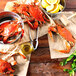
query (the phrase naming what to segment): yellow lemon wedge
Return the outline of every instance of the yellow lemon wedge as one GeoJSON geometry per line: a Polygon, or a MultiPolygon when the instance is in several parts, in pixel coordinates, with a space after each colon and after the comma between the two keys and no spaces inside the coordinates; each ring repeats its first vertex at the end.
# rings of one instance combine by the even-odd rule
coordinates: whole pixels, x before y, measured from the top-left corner
{"type": "Polygon", "coordinates": [[[56,4],[57,2],[57,0],[46,0],[48,4],[56,4]]]}
{"type": "Polygon", "coordinates": [[[64,8],[60,3],[59,6],[60,10],[62,10],[64,8]]]}
{"type": "Polygon", "coordinates": [[[50,5],[46,2],[44,1],[46,0],[42,0],[41,6],[44,8],[46,8],[46,7],[50,5]]]}
{"type": "Polygon", "coordinates": [[[54,5],[52,3],[51,5],[46,7],[47,12],[49,12],[54,9],[54,5]]]}
{"type": "Polygon", "coordinates": [[[59,6],[59,4],[55,4],[54,7],[55,8],[51,11],[49,12],[52,13],[58,13],[60,9],[59,6]]]}

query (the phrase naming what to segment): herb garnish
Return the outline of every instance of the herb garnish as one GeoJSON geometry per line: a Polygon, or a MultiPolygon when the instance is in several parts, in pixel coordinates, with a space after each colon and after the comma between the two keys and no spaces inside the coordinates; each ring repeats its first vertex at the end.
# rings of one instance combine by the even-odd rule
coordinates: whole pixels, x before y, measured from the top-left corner
{"type": "Polygon", "coordinates": [[[60,61],[60,65],[63,66],[67,64],[68,62],[72,60],[71,67],[71,69],[66,69],[62,70],[68,72],[70,76],[74,76],[74,74],[76,71],[76,50],[74,53],[70,55],[67,59],[63,59],[63,60],[61,63],[60,61]]]}

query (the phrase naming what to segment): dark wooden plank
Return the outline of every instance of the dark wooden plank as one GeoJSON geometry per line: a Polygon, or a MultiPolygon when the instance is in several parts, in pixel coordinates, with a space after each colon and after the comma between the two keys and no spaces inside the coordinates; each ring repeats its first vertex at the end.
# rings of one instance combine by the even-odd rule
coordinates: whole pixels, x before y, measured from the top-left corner
{"type": "Polygon", "coordinates": [[[64,59],[51,59],[50,56],[49,48],[39,48],[34,52],[32,53],[31,58],[31,63],[47,63],[51,61],[51,62],[62,61],[64,59]]]}
{"type": "Polygon", "coordinates": [[[66,0],[66,8],[76,8],[76,0],[66,0]]]}
{"type": "Polygon", "coordinates": [[[44,48],[49,47],[48,41],[48,37],[49,36],[45,35],[44,36],[39,38],[39,47],[46,47],[44,48]]]}
{"type": "Polygon", "coordinates": [[[29,71],[28,72],[27,76],[69,76],[69,74],[65,72],[63,72],[63,69],[65,68],[69,69],[70,65],[70,63],[64,67],[61,67],[59,64],[60,62],[59,61],[53,62],[50,61],[49,63],[30,63],[29,71]]]}
{"type": "Polygon", "coordinates": [[[76,11],[76,8],[65,8],[64,12],[65,11],[76,11]]]}
{"type": "Polygon", "coordinates": [[[49,48],[38,48],[34,53],[33,51],[31,58],[31,62],[48,62],[52,59],[50,59],[50,55],[49,48]]]}

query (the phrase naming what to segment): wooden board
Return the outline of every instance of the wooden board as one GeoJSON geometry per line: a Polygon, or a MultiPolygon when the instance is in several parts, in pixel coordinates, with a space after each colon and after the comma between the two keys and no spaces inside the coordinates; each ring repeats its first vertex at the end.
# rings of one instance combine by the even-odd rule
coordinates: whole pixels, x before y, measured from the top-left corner
{"type": "MultiPolygon", "coordinates": [[[[71,52],[64,54],[66,53],[61,53],[57,51],[56,51],[53,49],[60,50],[65,50],[66,49],[65,42],[64,44],[65,40],[63,38],[58,35],[54,35],[54,40],[56,41],[53,42],[48,34],[48,40],[49,38],[48,42],[49,41],[50,55],[52,59],[57,58],[64,58],[70,56],[76,49],[76,45],[69,51],[71,52]]],[[[69,20],[66,21],[68,21],[68,25],[66,27],[72,34],[76,40],[76,24],[75,19],[76,21],[76,16],[75,16],[69,20]]],[[[67,18],[73,14],[75,13],[73,12],[65,12],[61,13],[64,14],[67,18]]],[[[64,21],[65,21],[65,20],[64,19],[64,21]]]]}

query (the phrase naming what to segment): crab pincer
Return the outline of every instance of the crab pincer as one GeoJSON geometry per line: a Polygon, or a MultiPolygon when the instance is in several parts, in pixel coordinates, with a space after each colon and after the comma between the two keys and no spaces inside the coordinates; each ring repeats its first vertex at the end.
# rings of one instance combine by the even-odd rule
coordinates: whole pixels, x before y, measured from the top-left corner
{"type": "Polygon", "coordinates": [[[2,73],[3,75],[3,73],[7,74],[14,73],[14,71],[11,66],[10,63],[7,62],[7,61],[0,59],[0,73],[2,73]]]}

